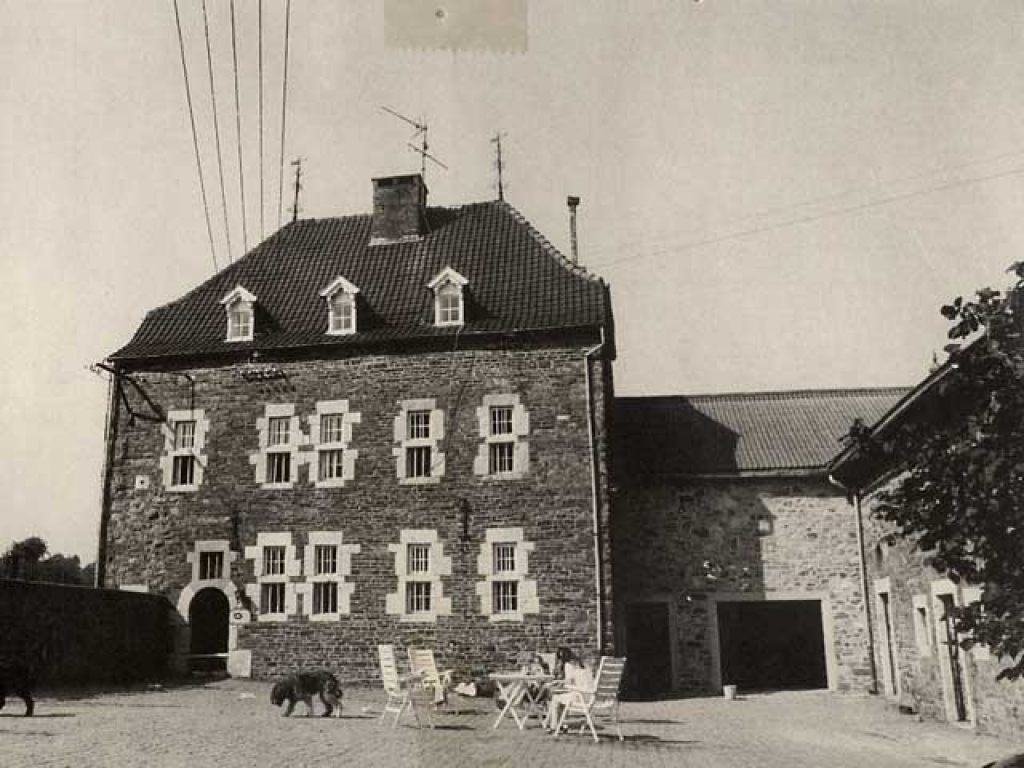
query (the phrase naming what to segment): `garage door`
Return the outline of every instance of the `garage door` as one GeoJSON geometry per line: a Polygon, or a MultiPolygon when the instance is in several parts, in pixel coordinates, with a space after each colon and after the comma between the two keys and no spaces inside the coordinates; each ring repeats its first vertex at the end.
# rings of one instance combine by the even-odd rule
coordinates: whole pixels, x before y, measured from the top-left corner
{"type": "Polygon", "coordinates": [[[717,606],[722,684],[735,684],[743,691],[822,688],[827,687],[826,665],[820,600],[719,602],[717,606]]]}

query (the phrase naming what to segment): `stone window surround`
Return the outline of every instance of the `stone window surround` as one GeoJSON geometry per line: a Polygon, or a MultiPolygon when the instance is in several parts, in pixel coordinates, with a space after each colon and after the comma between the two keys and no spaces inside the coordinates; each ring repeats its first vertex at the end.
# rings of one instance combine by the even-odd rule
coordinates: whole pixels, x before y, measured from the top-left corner
{"type": "Polygon", "coordinates": [[[473,464],[473,471],[476,476],[496,481],[521,479],[526,476],[529,468],[529,443],[526,439],[529,434],[530,426],[529,413],[522,404],[519,395],[514,393],[485,394],[482,406],[476,408],[480,442],[473,464]],[[511,442],[513,446],[513,470],[509,473],[490,473],[490,445],[495,442],[511,442]],[[497,436],[491,435],[490,412],[492,407],[512,407],[512,429],[511,438],[505,435],[497,436]]]}
{"type": "Polygon", "coordinates": [[[250,462],[255,468],[255,482],[264,489],[292,489],[296,483],[300,464],[299,449],[306,441],[300,426],[301,420],[295,413],[295,405],[291,403],[266,403],[263,417],[258,418],[256,423],[259,436],[259,451],[249,455],[250,462]],[[267,482],[267,468],[269,453],[290,453],[290,480],[285,483],[277,483],[267,482]],[[269,423],[271,418],[290,418],[288,450],[269,447],[269,423]]]}
{"type": "Polygon", "coordinates": [[[166,419],[159,427],[164,439],[164,451],[159,461],[162,477],[164,490],[171,492],[196,492],[202,484],[207,460],[204,452],[210,424],[203,409],[178,409],[168,411],[166,419]],[[174,456],[190,455],[195,458],[194,466],[193,483],[189,485],[172,486],[174,456]],[[178,450],[174,449],[175,433],[175,423],[181,421],[196,421],[192,448],[178,450]]]}
{"type": "MultiPolygon", "coordinates": [[[[962,604],[959,587],[949,579],[938,579],[931,582],[930,589],[932,600],[932,612],[936,633],[937,647],[942,648],[944,628],[943,618],[945,610],[942,600],[942,596],[951,596],[954,606],[962,604]]],[[[949,657],[948,653],[937,653],[945,714],[949,722],[957,722],[949,657]]],[[[961,665],[965,709],[967,717],[965,723],[975,723],[973,688],[969,665],[965,663],[961,665]]],[[[961,655],[962,659],[967,657],[961,655]]]]}
{"type": "Polygon", "coordinates": [[[428,288],[434,292],[434,324],[438,327],[456,327],[465,325],[465,286],[468,285],[468,280],[451,267],[447,266],[428,283],[428,288]],[[459,297],[458,312],[459,319],[455,321],[441,321],[441,290],[450,285],[457,288],[459,297]]]}
{"type": "Polygon", "coordinates": [[[933,644],[932,633],[931,610],[928,596],[924,594],[913,595],[912,602],[914,614],[913,621],[916,645],[919,655],[923,657],[931,657],[933,644]]]}
{"type": "Polygon", "coordinates": [[[255,325],[255,305],[258,298],[242,286],[238,285],[219,301],[225,307],[227,325],[225,342],[252,341],[254,337],[255,325]],[[250,312],[249,334],[233,336],[230,319],[230,313],[237,302],[245,305],[250,312]]]}
{"type": "Polygon", "coordinates": [[[520,527],[508,527],[506,528],[488,528],[477,559],[477,572],[483,579],[477,582],[475,588],[481,604],[481,613],[489,618],[489,622],[523,622],[525,614],[536,614],[540,612],[536,581],[528,578],[530,553],[535,550],[535,543],[524,539],[524,530],[520,527]],[[514,581],[518,583],[518,611],[497,613],[493,610],[493,586],[494,581],[514,581]],[[495,573],[493,559],[494,545],[501,544],[516,544],[515,570],[495,573]]]}
{"type": "Polygon", "coordinates": [[[445,473],[445,454],[439,450],[439,445],[445,436],[445,415],[443,410],[436,407],[436,400],[432,398],[398,400],[399,413],[394,420],[394,441],[397,445],[391,450],[396,459],[396,474],[400,485],[413,485],[438,484],[445,473]],[[423,477],[406,477],[407,469],[406,463],[407,449],[414,447],[431,447],[431,475],[423,477]],[[408,438],[408,420],[410,411],[430,411],[430,436],[426,438],[408,438]]]}
{"type": "Polygon", "coordinates": [[[245,558],[253,561],[256,583],[247,583],[245,587],[246,594],[260,610],[257,620],[261,622],[284,621],[297,615],[297,603],[298,585],[292,580],[301,576],[302,562],[296,555],[296,546],[292,544],[292,532],[258,532],[256,546],[245,546],[245,558]],[[285,583],[285,611],[281,613],[266,614],[262,613],[261,598],[261,586],[270,583],[285,583]],[[281,575],[264,575],[264,547],[283,546],[285,550],[285,573],[281,575]]]}
{"type": "MultiPolygon", "coordinates": [[[[964,605],[970,605],[981,600],[983,591],[983,587],[961,585],[961,596],[964,605]]],[[[987,661],[991,660],[991,653],[988,646],[976,643],[971,648],[970,653],[976,661],[987,661]]]]}
{"type": "Polygon", "coordinates": [[[399,536],[399,543],[388,544],[388,550],[395,554],[395,571],[397,579],[397,592],[388,593],[385,598],[385,615],[396,616],[402,623],[436,623],[439,616],[452,615],[451,598],[443,595],[443,578],[452,574],[452,558],[444,555],[444,544],[439,540],[437,531],[433,529],[401,529],[399,536]],[[422,613],[410,614],[406,612],[406,583],[410,581],[427,581],[431,583],[431,611],[422,613]],[[430,544],[430,561],[427,573],[409,574],[407,558],[409,544],[430,544]]]}
{"type": "Polygon", "coordinates": [[[339,276],[326,288],[320,292],[320,296],[324,297],[327,303],[328,311],[327,335],[350,335],[357,332],[358,324],[358,315],[356,297],[361,290],[343,277],[339,276]],[[343,293],[351,303],[352,323],[350,328],[340,329],[333,329],[333,299],[339,293],[343,293]]]}
{"type": "Polygon", "coordinates": [[[348,482],[354,480],[355,464],[360,452],[349,447],[352,440],[352,425],[361,423],[361,413],[350,411],[348,399],[321,401],[316,402],[315,413],[307,418],[309,429],[309,443],[315,448],[309,457],[309,480],[316,488],[330,488],[343,487],[348,482]],[[319,477],[320,452],[325,450],[342,450],[342,477],[322,480],[319,477]],[[342,442],[321,443],[321,416],[342,415],[342,442]]]}
{"type": "Polygon", "coordinates": [[[898,698],[901,694],[901,686],[900,669],[894,612],[893,596],[890,578],[874,580],[873,590],[881,660],[880,671],[884,691],[888,696],[898,698]],[[889,631],[886,631],[886,600],[888,605],[889,631]],[[890,670],[890,664],[895,666],[890,670]]]}
{"type": "Polygon", "coordinates": [[[313,531],[308,533],[303,558],[305,581],[296,585],[296,592],[303,596],[303,604],[302,613],[314,622],[322,622],[337,621],[351,612],[351,597],[355,589],[355,584],[347,578],[352,574],[352,556],[361,552],[360,544],[345,544],[342,531],[313,531]],[[337,584],[337,613],[313,614],[313,584],[326,582],[333,582],[337,584]],[[315,574],[315,554],[317,545],[337,546],[337,572],[333,574],[315,574]]]}

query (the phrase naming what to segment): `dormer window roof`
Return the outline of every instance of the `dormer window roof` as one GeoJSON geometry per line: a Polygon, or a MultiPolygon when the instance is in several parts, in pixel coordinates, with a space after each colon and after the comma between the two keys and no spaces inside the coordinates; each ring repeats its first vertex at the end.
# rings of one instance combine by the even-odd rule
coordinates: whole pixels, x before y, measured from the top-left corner
{"type": "Polygon", "coordinates": [[[428,283],[428,287],[435,293],[435,325],[439,327],[454,326],[462,326],[465,322],[465,312],[464,287],[469,284],[466,278],[450,267],[446,267],[428,283]]]}
{"type": "Polygon", "coordinates": [[[226,341],[252,341],[254,334],[254,307],[257,297],[240,285],[238,285],[223,298],[220,302],[225,308],[227,316],[227,332],[226,341]]]}
{"type": "Polygon", "coordinates": [[[328,308],[328,320],[327,335],[346,335],[355,333],[357,329],[357,316],[356,295],[360,292],[359,288],[344,278],[339,276],[324,290],[320,291],[320,295],[326,299],[328,308]]]}

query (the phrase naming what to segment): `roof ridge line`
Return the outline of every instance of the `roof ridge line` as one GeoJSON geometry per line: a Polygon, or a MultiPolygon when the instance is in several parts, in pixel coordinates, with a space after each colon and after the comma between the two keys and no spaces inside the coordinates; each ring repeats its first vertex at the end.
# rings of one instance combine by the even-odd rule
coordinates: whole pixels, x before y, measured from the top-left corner
{"type": "Polygon", "coordinates": [[[604,279],[592,273],[585,267],[570,260],[555,246],[517,209],[505,200],[496,200],[491,202],[500,207],[504,207],[511,216],[526,229],[531,236],[535,239],[544,251],[554,258],[556,262],[572,275],[581,277],[590,281],[604,284],[604,279]]]}
{"type": "Polygon", "coordinates": [[[915,387],[908,385],[892,385],[877,387],[836,388],[781,390],[767,390],[748,392],[735,392],[715,393],[648,395],[616,396],[616,400],[701,399],[766,399],[776,397],[793,397],[830,394],[838,395],[877,394],[894,394],[911,390],[915,387]]]}

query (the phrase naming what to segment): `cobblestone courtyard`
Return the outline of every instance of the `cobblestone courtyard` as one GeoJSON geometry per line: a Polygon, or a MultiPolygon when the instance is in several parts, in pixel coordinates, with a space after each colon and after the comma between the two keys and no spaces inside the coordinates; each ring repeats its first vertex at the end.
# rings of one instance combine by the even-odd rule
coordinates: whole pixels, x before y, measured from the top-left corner
{"type": "Polygon", "coordinates": [[[35,718],[23,718],[20,700],[12,700],[0,715],[0,767],[9,768],[52,766],[119,768],[123,766],[318,766],[532,766],[731,766],[870,766],[874,768],[913,766],[975,766],[1015,750],[1015,744],[898,714],[877,698],[811,692],[756,695],[731,702],[716,698],[622,705],[624,744],[603,737],[600,745],[577,735],[555,738],[532,726],[520,733],[509,720],[492,730],[495,714],[491,701],[473,701],[472,711],[438,717],[436,730],[419,730],[404,724],[392,731],[377,719],[384,698],[374,690],[348,691],[342,720],[295,716],[286,720],[268,703],[269,684],[231,679],[198,687],[129,693],[105,693],[83,698],[40,698],[35,718]]]}

